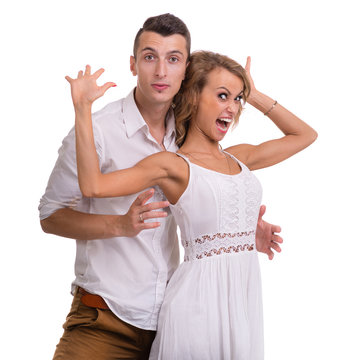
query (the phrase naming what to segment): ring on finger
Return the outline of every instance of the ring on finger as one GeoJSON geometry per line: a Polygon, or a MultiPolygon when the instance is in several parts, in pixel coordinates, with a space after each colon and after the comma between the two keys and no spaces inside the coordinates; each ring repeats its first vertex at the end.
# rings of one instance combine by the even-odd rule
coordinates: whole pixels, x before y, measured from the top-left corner
{"type": "Polygon", "coordinates": [[[140,212],[139,217],[140,222],[143,222],[144,221],[142,213],[141,214],[140,212]]]}

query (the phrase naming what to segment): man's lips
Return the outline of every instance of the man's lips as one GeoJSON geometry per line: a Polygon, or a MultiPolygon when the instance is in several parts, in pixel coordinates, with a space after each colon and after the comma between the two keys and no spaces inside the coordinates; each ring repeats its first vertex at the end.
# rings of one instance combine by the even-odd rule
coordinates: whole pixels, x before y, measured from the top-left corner
{"type": "Polygon", "coordinates": [[[170,85],[159,83],[155,83],[150,85],[156,90],[159,91],[165,90],[170,87],[168,86],[170,85]]]}

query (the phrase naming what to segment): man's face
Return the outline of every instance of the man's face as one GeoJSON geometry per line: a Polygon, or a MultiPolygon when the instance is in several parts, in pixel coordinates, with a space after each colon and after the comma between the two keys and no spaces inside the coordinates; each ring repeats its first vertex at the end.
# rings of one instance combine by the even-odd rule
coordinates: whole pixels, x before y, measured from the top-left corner
{"type": "Polygon", "coordinates": [[[184,79],[188,55],[186,47],[186,39],[181,35],[177,34],[164,37],[154,32],[146,31],[140,36],[136,57],[131,56],[130,61],[130,68],[134,76],[138,76],[136,93],[135,97],[137,102],[140,106],[146,106],[163,105],[170,106],[173,98],[179,90],[183,79],[184,79]]]}

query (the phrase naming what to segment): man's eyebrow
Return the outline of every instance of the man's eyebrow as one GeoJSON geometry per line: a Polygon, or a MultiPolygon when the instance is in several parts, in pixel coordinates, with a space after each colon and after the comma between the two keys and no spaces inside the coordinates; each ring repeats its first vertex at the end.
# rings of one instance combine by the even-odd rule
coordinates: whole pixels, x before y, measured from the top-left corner
{"type": "Polygon", "coordinates": [[[168,54],[179,54],[183,56],[184,55],[183,52],[182,52],[179,50],[171,50],[173,51],[169,51],[168,54]]]}
{"type": "MultiPolygon", "coordinates": [[[[174,54],[179,54],[183,56],[184,56],[183,52],[182,52],[179,50],[172,50],[167,52],[167,55],[174,54]]],[[[151,47],[146,47],[142,49],[141,52],[150,51],[156,53],[158,52],[153,48],[151,47]]]]}
{"type": "Polygon", "coordinates": [[[146,47],[142,49],[141,52],[148,51],[156,52],[157,51],[153,48],[150,47],[146,47]]]}

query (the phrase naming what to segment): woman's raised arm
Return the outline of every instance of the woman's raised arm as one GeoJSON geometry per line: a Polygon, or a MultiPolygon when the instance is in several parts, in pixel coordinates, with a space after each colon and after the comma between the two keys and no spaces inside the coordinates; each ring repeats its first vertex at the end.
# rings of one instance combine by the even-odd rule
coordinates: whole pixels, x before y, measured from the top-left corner
{"type": "Polygon", "coordinates": [[[104,94],[111,87],[116,85],[112,82],[108,82],[102,86],[97,86],[96,81],[105,70],[101,69],[92,74],[88,64],[84,74],[81,70],[76,79],[66,77],[71,86],[71,92],[75,110],[75,122],[76,144],[78,179],[81,191],[85,197],[113,197],[127,195],[136,193],[146,188],[156,185],[160,179],[167,176],[166,170],[157,164],[167,163],[159,159],[169,154],[155,154],[141,161],[132,168],[121,170],[106,174],[101,173],[95,146],[92,126],[91,107],[93,102],[104,94]]]}
{"type": "Polygon", "coordinates": [[[285,136],[256,145],[243,144],[230,147],[226,150],[231,153],[242,161],[252,170],[258,169],[270,166],[280,162],[286,159],[305,148],[317,139],[317,132],[307,124],[277,102],[273,99],[257,90],[251,77],[250,70],[251,59],[249,57],[245,66],[251,85],[251,92],[247,102],[254,107],[270,118],[277,127],[283,132],[285,136]]]}

